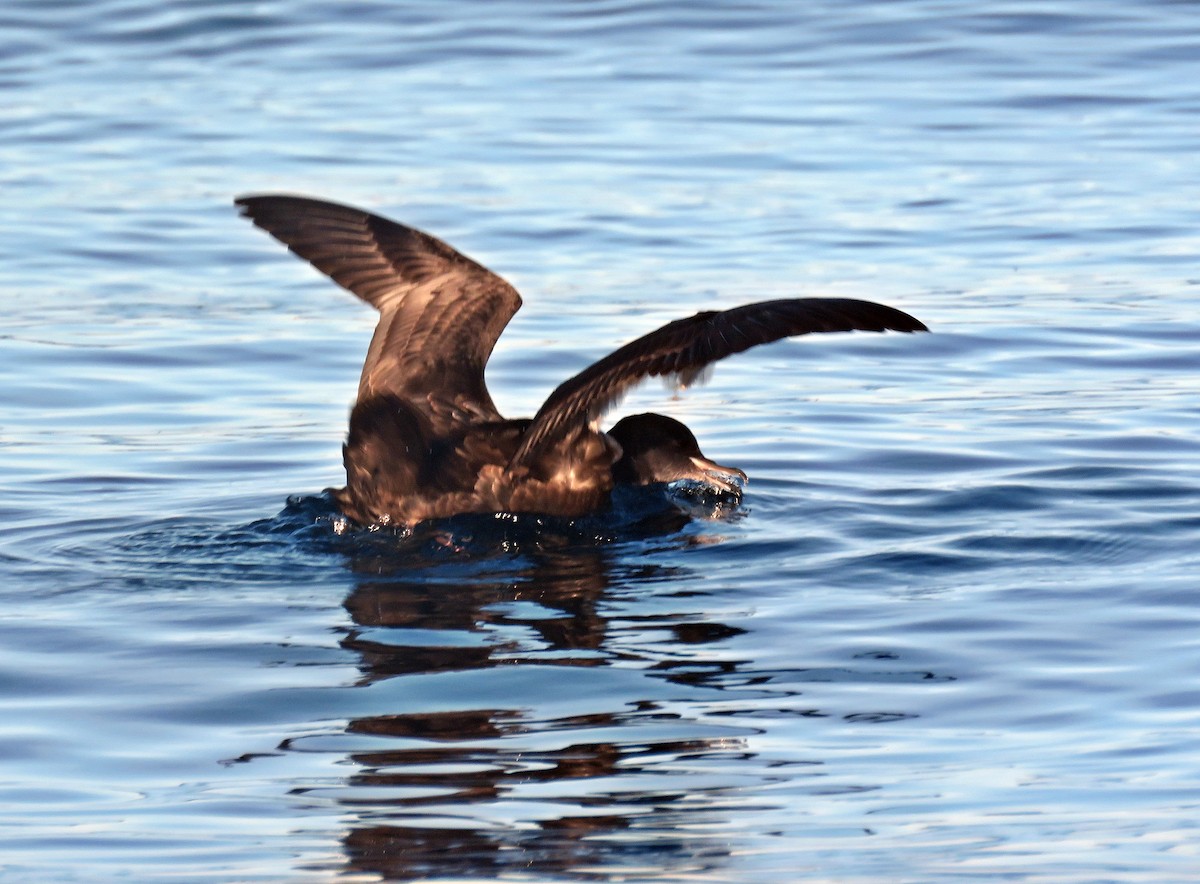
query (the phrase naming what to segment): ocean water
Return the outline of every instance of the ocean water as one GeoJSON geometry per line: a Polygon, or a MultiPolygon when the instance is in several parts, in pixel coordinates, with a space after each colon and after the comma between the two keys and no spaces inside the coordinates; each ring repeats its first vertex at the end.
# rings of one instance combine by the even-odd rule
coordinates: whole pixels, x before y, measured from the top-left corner
{"type": "Polygon", "coordinates": [[[1200,877],[1200,316],[1199,11],[1184,2],[734,2],[387,3],[8,0],[0,11],[0,870],[3,881],[877,881],[1168,882],[1200,877]],[[751,474],[740,507],[684,512],[656,499],[634,518],[458,520],[414,532],[337,533],[324,489],[340,483],[340,444],[374,315],[235,215],[235,194],[294,191],[361,205],[439,235],[515,283],[526,299],[490,363],[489,386],[506,415],[529,415],[560,381],[628,339],[689,312],[790,295],[873,298],[920,316],[932,335],[819,335],[760,348],[720,364],[710,385],[677,396],[649,383],[622,410],[660,410],[689,422],[709,455],[751,474]]]}

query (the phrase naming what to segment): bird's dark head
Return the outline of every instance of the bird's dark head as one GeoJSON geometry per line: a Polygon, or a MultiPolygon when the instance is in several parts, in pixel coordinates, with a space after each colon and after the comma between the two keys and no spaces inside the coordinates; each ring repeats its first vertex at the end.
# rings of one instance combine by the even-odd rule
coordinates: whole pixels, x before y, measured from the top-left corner
{"type": "Polygon", "coordinates": [[[691,431],[679,421],[655,413],[644,413],[623,418],[607,433],[621,445],[622,454],[613,466],[613,478],[618,483],[641,485],[688,480],[700,483],[718,492],[739,494],[742,486],[747,480],[746,474],[739,469],[719,464],[705,457],[691,431]]]}

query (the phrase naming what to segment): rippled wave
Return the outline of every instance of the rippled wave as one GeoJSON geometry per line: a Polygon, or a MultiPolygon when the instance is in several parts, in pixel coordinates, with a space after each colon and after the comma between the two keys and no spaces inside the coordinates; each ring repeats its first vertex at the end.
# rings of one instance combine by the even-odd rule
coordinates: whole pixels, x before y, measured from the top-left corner
{"type": "Polygon", "coordinates": [[[1195,192],[1196,25],[1188,3],[756,3],[374,4],[11,0],[0,11],[0,283],[5,295],[0,436],[0,766],[5,880],[411,880],[419,878],[604,881],[1187,880],[1194,874],[1196,574],[1199,542],[1195,192]],[[436,233],[514,282],[526,300],[489,365],[489,387],[506,415],[531,415],[555,385],[622,342],[691,311],[786,295],[864,296],[913,311],[933,335],[830,336],[780,343],[722,363],[710,385],[677,398],[648,385],[624,405],[684,418],[710,454],[751,474],[741,505],[716,509],[638,495],[582,521],[456,519],[409,533],[343,531],[325,488],[341,483],[341,438],[374,316],[246,228],[229,204],[236,193],[302,191],[366,206],[436,233]]]}

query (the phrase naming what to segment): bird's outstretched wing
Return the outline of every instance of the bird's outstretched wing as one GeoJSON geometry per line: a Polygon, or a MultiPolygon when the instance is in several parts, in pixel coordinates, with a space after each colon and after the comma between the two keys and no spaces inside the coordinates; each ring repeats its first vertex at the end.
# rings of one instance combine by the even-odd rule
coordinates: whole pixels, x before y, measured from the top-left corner
{"type": "Polygon", "coordinates": [[[614,351],[559,386],[540,408],[513,459],[512,466],[530,462],[561,439],[599,417],[627,390],[646,378],[657,376],[677,377],[686,384],[714,362],[757,345],[808,333],[851,331],[928,331],[923,323],[902,311],[877,303],[851,299],[805,298],[760,302],[718,312],[706,311],[668,324],[614,351]]]}
{"type": "Polygon", "coordinates": [[[485,386],[484,367],[500,334],[522,303],[519,294],[506,281],[432,236],[359,209],[305,197],[269,194],[244,196],[235,200],[243,215],[342,286],[379,310],[380,316],[360,377],[359,400],[385,394],[397,395],[428,416],[436,433],[464,418],[490,420],[500,419],[485,386]]]}

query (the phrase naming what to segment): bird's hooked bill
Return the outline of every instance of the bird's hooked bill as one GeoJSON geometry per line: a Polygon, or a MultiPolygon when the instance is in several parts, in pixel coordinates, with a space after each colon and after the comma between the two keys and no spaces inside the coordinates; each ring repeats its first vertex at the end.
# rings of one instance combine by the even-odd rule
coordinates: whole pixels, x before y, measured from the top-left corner
{"type": "Polygon", "coordinates": [[[701,481],[707,483],[726,493],[740,494],[742,488],[748,481],[748,477],[745,472],[735,467],[723,465],[704,457],[694,456],[688,458],[702,475],[695,477],[701,481]]]}

